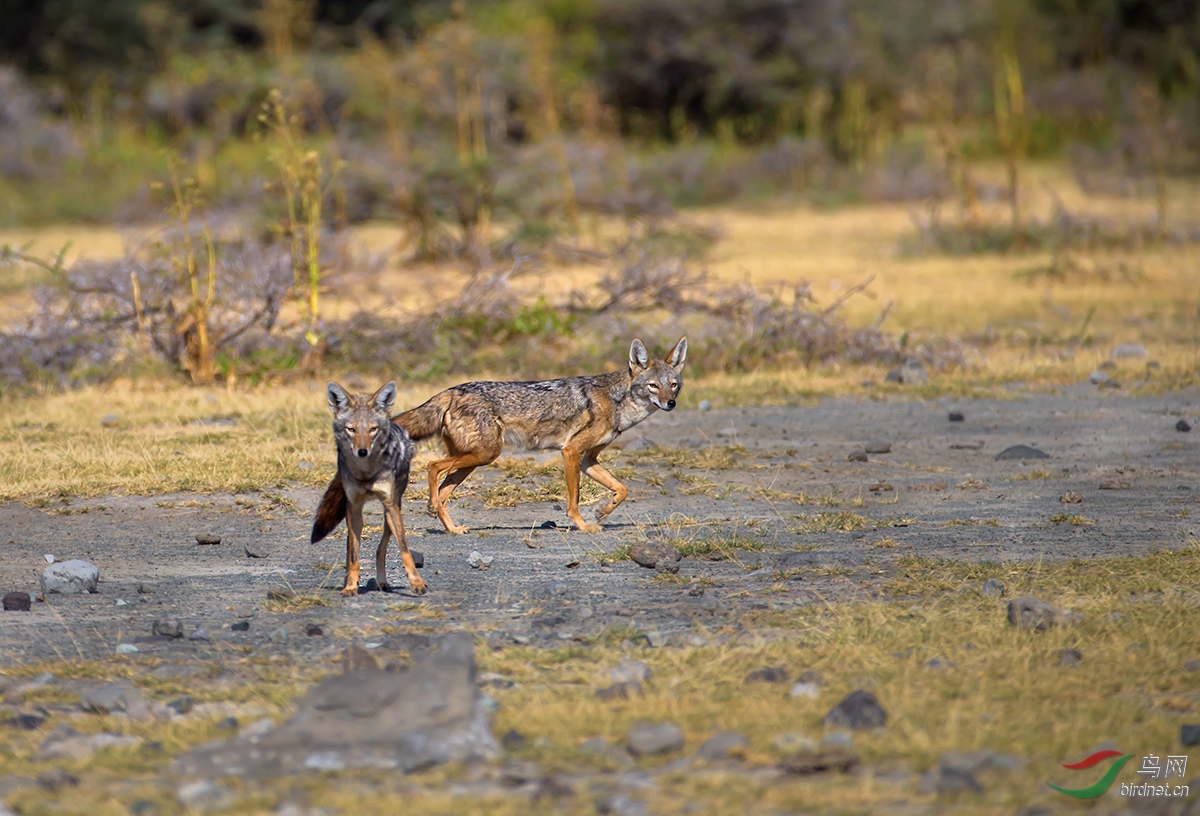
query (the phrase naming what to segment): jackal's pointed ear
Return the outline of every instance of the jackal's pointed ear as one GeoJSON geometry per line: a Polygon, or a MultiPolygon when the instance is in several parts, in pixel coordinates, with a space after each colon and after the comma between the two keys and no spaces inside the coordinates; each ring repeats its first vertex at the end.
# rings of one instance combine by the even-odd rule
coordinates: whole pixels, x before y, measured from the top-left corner
{"type": "Polygon", "coordinates": [[[375,407],[384,412],[390,414],[395,402],[397,391],[397,387],[395,382],[391,381],[384,386],[372,396],[372,403],[375,407]]]}
{"type": "Polygon", "coordinates": [[[332,381],[327,384],[326,390],[329,410],[336,416],[340,412],[345,410],[350,406],[351,398],[347,392],[340,386],[332,381]]]}
{"type": "Polygon", "coordinates": [[[645,369],[649,367],[649,356],[646,347],[640,339],[636,338],[632,342],[629,354],[629,361],[631,369],[645,369]]]}
{"type": "Polygon", "coordinates": [[[688,344],[686,336],[680,338],[673,350],[666,356],[665,361],[677,371],[681,370],[686,358],[688,348],[688,344]]]}

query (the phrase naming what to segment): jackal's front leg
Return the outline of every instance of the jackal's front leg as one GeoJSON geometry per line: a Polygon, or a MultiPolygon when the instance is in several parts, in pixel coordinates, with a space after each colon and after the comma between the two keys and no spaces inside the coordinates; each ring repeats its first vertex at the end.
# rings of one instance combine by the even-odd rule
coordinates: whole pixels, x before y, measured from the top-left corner
{"type": "Polygon", "coordinates": [[[347,509],[347,530],[346,580],[341,595],[349,597],[357,596],[360,575],[359,554],[363,520],[362,506],[350,504],[347,509]]]}
{"type": "Polygon", "coordinates": [[[386,561],[389,539],[391,535],[391,528],[390,521],[385,511],[382,537],[376,552],[376,580],[379,591],[391,591],[391,586],[387,576],[386,561]]]}
{"type": "Polygon", "coordinates": [[[400,503],[398,499],[394,505],[388,505],[385,510],[389,525],[394,529],[400,551],[403,564],[412,589],[415,594],[422,594],[426,592],[427,586],[417,573],[415,563],[407,544],[400,503]]]}
{"type": "Polygon", "coordinates": [[[597,524],[587,523],[582,517],[579,510],[580,489],[582,452],[573,448],[568,444],[563,450],[566,486],[567,514],[569,518],[581,531],[590,533],[601,532],[602,528],[597,524]]]}

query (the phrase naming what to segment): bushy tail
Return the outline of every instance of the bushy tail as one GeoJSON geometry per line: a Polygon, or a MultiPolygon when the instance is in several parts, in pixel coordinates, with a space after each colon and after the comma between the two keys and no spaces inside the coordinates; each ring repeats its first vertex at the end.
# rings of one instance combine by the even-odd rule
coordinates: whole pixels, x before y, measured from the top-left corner
{"type": "Polygon", "coordinates": [[[444,391],[436,395],[422,405],[394,417],[392,421],[406,430],[414,441],[419,441],[432,437],[441,430],[444,416],[449,407],[451,395],[449,391],[444,391]]]}
{"type": "Polygon", "coordinates": [[[319,504],[312,530],[311,542],[316,543],[320,541],[333,531],[345,519],[347,511],[347,497],[339,474],[333,478],[319,504]]]}

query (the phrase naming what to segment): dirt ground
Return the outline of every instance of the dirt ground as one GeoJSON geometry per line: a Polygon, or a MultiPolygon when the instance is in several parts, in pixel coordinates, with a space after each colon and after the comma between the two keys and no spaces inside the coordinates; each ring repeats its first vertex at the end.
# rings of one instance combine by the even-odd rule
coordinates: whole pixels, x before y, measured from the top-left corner
{"type": "MultiPolygon", "coordinates": [[[[1136,398],[1079,385],[1051,395],[1014,387],[1006,400],[895,402],[827,400],[816,405],[660,413],[623,437],[624,448],[607,457],[632,490],[630,498],[595,536],[569,529],[560,499],[488,507],[520,487],[534,497],[562,496],[557,456],[537,455],[536,462],[554,464],[517,480],[516,469],[487,468],[477,472],[451,502],[455,521],[473,529],[463,537],[446,535],[416,496],[405,506],[411,546],[424,554],[425,597],[410,595],[397,557],[389,562],[395,591],[340,598],[345,528],[315,546],[307,540],[318,491],[298,488],[277,494],[110,497],[40,508],[0,505],[0,590],[36,593],[45,555],[89,560],[101,569],[98,594],[49,597],[26,614],[3,613],[0,629],[0,665],[113,654],[122,642],[163,657],[205,656],[231,649],[321,659],[376,633],[385,618],[424,632],[467,630],[500,642],[555,645],[620,625],[665,643],[684,643],[753,609],[786,609],[827,599],[878,598],[886,581],[913,565],[912,556],[982,562],[1083,559],[1143,554],[1159,548],[1177,548],[1200,535],[1200,435],[1175,430],[1181,416],[1197,424],[1197,391],[1136,398]],[[690,552],[677,576],[661,576],[624,558],[622,547],[645,537],[662,538],[690,552]],[[208,640],[149,638],[155,618],[178,616],[187,630],[206,629],[208,640]],[[1033,445],[1049,458],[997,461],[997,454],[1013,445],[1033,445]],[[874,440],[890,443],[891,452],[849,462],[847,456],[874,440]],[[290,587],[306,602],[269,605],[267,591],[290,587]],[[487,569],[473,569],[467,558],[474,551],[494,559],[487,569]],[[197,533],[218,533],[217,546],[197,545],[197,533]],[[246,545],[266,548],[266,558],[249,558],[246,545]],[[312,622],[322,627],[325,637],[304,636],[312,622]],[[1059,503],[1068,491],[1080,495],[1081,503],[1059,503]],[[961,411],[965,421],[949,422],[950,411],[961,411]]],[[[367,517],[377,541],[380,514],[367,517]]],[[[375,572],[364,562],[363,581],[375,572]]]]}

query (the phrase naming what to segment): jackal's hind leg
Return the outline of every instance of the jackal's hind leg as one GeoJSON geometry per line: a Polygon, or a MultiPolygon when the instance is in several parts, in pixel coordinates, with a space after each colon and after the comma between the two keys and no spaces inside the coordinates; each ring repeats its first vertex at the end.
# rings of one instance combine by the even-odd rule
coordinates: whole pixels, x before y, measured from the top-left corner
{"type": "Polygon", "coordinates": [[[348,597],[357,596],[360,573],[359,556],[359,549],[363,524],[362,505],[349,505],[347,509],[347,531],[346,579],[341,594],[348,597]]]}
{"type": "Polygon", "coordinates": [[[628,496],[628,489],[608,471],[595,461],[601,450],[592,450],[587,453],[583,460],[583,473],[614,493],[613,497],[608,504],[596,510],[596,521],[601,521],[610,515],[628,496]]]}
{"type": "Polygon", "coordinates": [[[391,586],[387,576],[386,561],[389,539],[391,535],[391,525],[385,509],[385,515],[381,540],[376,552],[376,578],[378,590],[386,592],[391,590],[391,586]]]}
{"type": "Polygon", "coordinates": [[[395,504],[385,506],[385,512],[389,525],[394,529],[399,547],[402,560],[412,591],[416,594],[424,594],[427,590],[427,586],[417,573],[415,563],[407,544],[403,523],[401,507],[399,500],[395,504]]]}
{"type": "Polygon", "coordinates": [[[594,524],[584,521],[579,510],[582,452],[568,443],[563,449],[566,486],[566,512],[569,518],[580,531],[592,533],[601,532],[602,528],[598,524],[594,524]]]}

